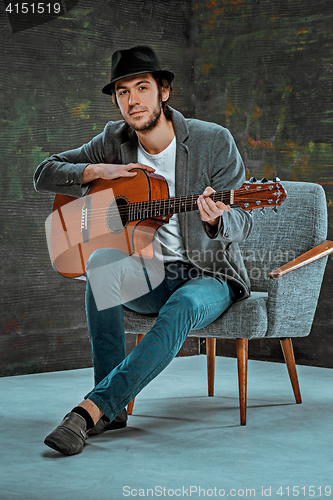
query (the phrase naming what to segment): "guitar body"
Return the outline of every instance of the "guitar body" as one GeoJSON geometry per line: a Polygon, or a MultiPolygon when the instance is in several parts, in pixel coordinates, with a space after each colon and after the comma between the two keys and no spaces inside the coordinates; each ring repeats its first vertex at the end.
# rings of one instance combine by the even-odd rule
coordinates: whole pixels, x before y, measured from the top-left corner
{"type": "Polygon", "coordinates": [[[128,220],[128,211],[131,203],[144,203],[154,200],[167,199],[169,196],[167,183],[164,178],[155,174],[151,174],[139,169],[133,169],[138,173],[134,178],[123,177],[109,181],[98,179],[92,182],[89,194],[85,197],[79,198],[63,195],[56,195],[51,218],[51,229],[49,241],[49,249],[52,261],[57,271],[64,276],[75,277],[83,275],[90,255],[99,248],[116,248],[130,255],[140,255],[146,258],[153,258],[152,242],[156,231],[160,226],[168,221],[171,215],[153,217],[146,220],[128,220]]]}
{"type": "MultiPolygon", "coordinates": [[[[150,174],[140,169],[131,169],[137,172],[136,177],[121,177],[110,181],[98,179],[91,183],[89,194],[81,199],[63,195],[56,195],[50,225],[48,217],[46,226],[50,256],[54,266],[59,273],[68,277],[77,277],[83,275],[90,255],[96,250],[102,248],[114,248],[122,251],[128,255],[136,255],[151,259],[153,255],[153,240],[156,230],[176,213],[197,210],[197,195],[169,198],[167,183],[163,177],[155,174],[150,174]]],[[[266,206],[275,209],[286,199],[286,192],[279,182],[269,182],[266,178],[259,182],[254,179],[244,183],[238,190],[215,192],[210,196],[213,201],[222,201],[226,204],[236,204],[244,210],[252,210],[260,207],[264,213],[266,206]]]]}

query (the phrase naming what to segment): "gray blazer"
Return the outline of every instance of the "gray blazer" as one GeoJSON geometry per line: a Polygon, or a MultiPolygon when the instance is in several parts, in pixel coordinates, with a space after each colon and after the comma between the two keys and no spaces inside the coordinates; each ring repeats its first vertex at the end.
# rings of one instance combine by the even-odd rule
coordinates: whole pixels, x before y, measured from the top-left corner
{"type": "MultiPolygon", "coordinates": [[[[239,189],[245,181],[245,169],[241,158],[230,132],[225,128],[216,124],[193,119],[185,119],[181,113],[170,107],[177,142],[176,159],[176,197],[202,193],[206,187],[210,186],[217,191],[239,189]]],[[[230,212],[224,212],[216,229],[201,221],[198,210],[179,214],[180,229],[188,259],[196,266],[230,283],[236,294],[237,301],[250,295],[250,285],[238,244],[249,236],[252,226],[252,220],[249,214],[234,204],[230,212]]],[[[109,122],[102,133],[93,138],[90,142],[76,149],[53,155],[45,160],[38,166],[34,175],[34,185],[36,190],[43,192],[50,192],[80,197],[87,192],[82,185],[82,173],[88,164],[98,163],[128,164],[137,162],[137,135],[122,121],[109,122]]]]}

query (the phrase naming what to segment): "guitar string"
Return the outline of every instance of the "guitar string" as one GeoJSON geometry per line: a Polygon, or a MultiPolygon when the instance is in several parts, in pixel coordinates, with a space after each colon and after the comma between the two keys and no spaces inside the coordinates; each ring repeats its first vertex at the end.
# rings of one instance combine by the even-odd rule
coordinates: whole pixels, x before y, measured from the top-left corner
{"type": "MultiPolygon", "coordinates": [[[[122,207],[122,209],[115,209],[108,211],[104,210],[102,214],[98,215],[88,215],[87,218],[90,221],[95,221],[107,217],[111,218],[120,216],[127,216],[130,221],[134,221],[144,219],[148,219],[154,217],[160,217],[165,216],[192,211],[194,209],[188,210],[184,210],[180,212],[172,211],[172,213],[162,211],[155,211],[144,209],[134,211],[132,210],[128,210],[128,207],[122,207]]],[[[259,204],[251,208],[246,206],[250,211],[252,209],[263,208],[263,205],[259,204]]],[[[267,206],[269,207],[275,207],[275,203],[267,206]]]]}
{"type": "MultiPolygon", "coordinates": [[[[195,210],[197,206],[193,203],[189,203],[169,207],[161,206],[162,204],[158,207],[145,206],[145,203],[151,204],[151,202],[140,202],[138,203],[132,203],[131,206],[117,207],[97,209],[88,209],[88,213],[86,217],[89,221],[92,221],[105,218],[106,217],[125,216],[134,221],[134,220],[147,219],[154,216],[157,217],[166,216],[195,210]]],[[[257,197],[256,201],[260,201],[260,203],[255,205],[252,209],[262,208],[261,203],[268,200],[264,199],[261,200],[257,197]]],[[[242,203],[250,203],[254,201],[251,199],[243,199],[242,203]]],[[[275,207],[274,202],[267,207],[275,207]]],[[[245,207],[250,209],[250,207],[245,207]]]]}
{"type": "MultiPolygon", "coordinates": [[[[192,195],[188,196],[174,198],[169,198],[154,200],[146,200],[139,202],[134,202],[129,204],[133,206],[135,205],[138,206],[141,204],[149,203],[153,205],[155,204],[159,204],[161,205],[166,203],[168,204],[172,203],[176,206],[179,206],[179,204],[193,204],[199,197],[199,195],[192,195]]],[[[222,201],[224,197],[226,201],[230,201],[230,193],[224,192],[219,192],[215,193],[210,196],[218,201],[222,201]]],[[[243,190],[239,189],[236,196],[240,194],[245,193],[252,194],[247,190],[243,190]]],[[[100,209],[90,209],[91,213],[95,210],[105,210],[105,207],[100,209]]],[[[263,192],[268,190],[264,190],[256,191],[257,192],[263,192]]]]}
{"type": "MultiPolygon", "coordinates": [[[[187,196],[184,196],[172,198],[168,198],[155,200],[147,200],[140,202],[136,202],[138,203],[142,203],[151,202],[149,203],[163,202],[167,201],[168,202],[172,201],[177,202],[183,201],[191,198],[194,199],[198,199],[200,195],[191,195],[187,196]]],[[[267,191],[273,192],[273,189],[267,189],[267,188],[253,191],[255,190],[250,191],[249,189],[241,188],[237,190],[234,190],[234,194],[238,195],[242,195],[242,193],[253,194],[254,192],[258,194],[267,191]]],[[[223,191],[221,192],[216,192],[211,194],[210,197],[214,198],[218,197],[217,198],[221,197],[223,199],[224,195],[226,198],[231,196],[229,191],[223,191]]],[[[93,193],[92,195],[89,196],[93,196],[93,193]]]]}
{"type": "MultiPolygon", "coordinates": [[[[125,216],[129,217],[132,220],[138,220],[156,216],[156,217],[176,214],[195,210],[197,205],[188,203],[187,204],[177,205],[170,207],[159,206],[154,208],[149,206],[144,206],[145,202],[140,202],[140,204],[131,204],[131,206],[117,207],[98,209],[93,209],[95,210],[88,209],[87,219],[94,220],[103,219],[104,217],[125,216]]],[[[261,203],[267,201],[266,199],[262,199],[257,198],[256,201],[261,202],[255,204],[253,209],[264,207],[261,203]]],[[[254,201],[251,199],[242,199],[243,203],[250,203],[254,201]]],[[[270,203],[267,207],[274,207],[275,203],[270,203]]],[[[251,209],[249,206],[245,208],[251,209]]]]}
{"type": "Polygon", "coordinates": [[[133,213],[148,212],[154,213],[155,212],[162,212],[162,215],[171,215],[176,213],[195,210],[197,203],[197,196],[194,194],[192,200],[181,201],[180,199],[175,202],[175,199],[149,200],[141,202],[131,203],[130,205],[122,206],[116,206],[111,208],[93,209],[90,210],[90,219],[94,218],[94,216],[98,216],[97,212],[107,213],[110,217],[114,214],[125,214],[129,211],[133,213]]]}
{"type": "MultiPolygon", "coordinates": [[[[190,195],[190,196],[174,198],[170,198],[155,200],[146,200],[146,201],[130,203],[131,209],[133,211],[154,211],[156,208],[161,210],[162,204],[166,210],[165,205],[169,205],[167,209],[174,208],[172,209],[179,208],[185,205],[191,207],[195,207],[196,201],[198,199],[198,195],[190,195]],[[157,203],[159,206],[155,207],[157,203]]],[[[230,203],[230,193],[222,192],[212,193],[211,197],[217,201],[223,201],[224,197],[229,199],[224,199],[230,203]]],[[[114,207],[108,211],[109,215],[113,211],[118,214],[118,213],[123,211],[124,213],[128,210],[129,204],[124,207],[114,207]]],[[[92,209],[88,209],[91,217],[98,212],[106,213],[104,212],[108,209],[104,207],[102,208],[92,209]]],[[[251,194],[248,189],[237,189],[237,194],[242,192],[251,194]]],[[[259,194],[265,191],[273,191],[268,189],[255,190],[255,192],[259,194]]],[[[253,199],[242,198],[242,203],[245,203],[253,201],[253,199]]],[[[260,199],[257,197],[256,201],[260,199]]],[[[266,200],[262,199],[261,202],[266,200]]]]}

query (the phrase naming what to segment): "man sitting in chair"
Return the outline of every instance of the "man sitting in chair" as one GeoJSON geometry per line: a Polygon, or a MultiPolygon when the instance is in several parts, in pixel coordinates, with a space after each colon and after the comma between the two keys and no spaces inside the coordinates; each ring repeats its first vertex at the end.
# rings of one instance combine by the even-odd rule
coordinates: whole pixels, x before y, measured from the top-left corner
{"type": "Polygon", "coordinates": [[[66,455],[81,453],[88,436],[124,426],[127,420],[126,406],[143,388],[167,366],[176,355],[190,331],[207,326],[235,302],[249,296],[250,286],[238,246],[250,233],[252,225],[250,215],[237,206],[212,201],[212,192],[239,189],[245,181],[244,165],[231,135],[228,130],[219,125],[185,117],[167,105],[174,76],[172,72],[161,69],[157,56],[149,46],[138,46],[130,49],[116,51],[112,58],[111,82],[103,88],[103,92],[112,96],[122,115],[123,120],[108,123],[103,132],[82,147],[52,156],[39,165],[34,176],[35,187],[38,191],[51,192],[78,197],[86,196],[92,182],[97,179],[133,178],[139,173],[132,168],[161,175],[166,179],[170,197],[198,194],[196,210],[173,215],[169,222],[158,229],[156,240],[161,248],[162,260],[158,256],[149,261],[115,248],[99,248],[91,254],[86,267],[86,311],[93,356],[95,386],[76,407],[69,412],[57,428],[46,437],[44,444],[66,455]],[[158,313],[155,324],[128,356],[125,356],[125,340],[122,304],[141,314],[158,313]]]}

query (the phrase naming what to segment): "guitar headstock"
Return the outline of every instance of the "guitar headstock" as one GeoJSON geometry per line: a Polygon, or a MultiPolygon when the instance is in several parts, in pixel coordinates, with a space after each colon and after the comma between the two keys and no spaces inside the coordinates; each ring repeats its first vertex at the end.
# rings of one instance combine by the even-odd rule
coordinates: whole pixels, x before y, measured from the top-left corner
{"type": "Polygon", "coordinates": [[[267,180],[269,179],[264,178],[259,181],[252,177],[250,180],[245,182],[240,189],[234,191],[234,203],[238,205],[244,210],[251,210],[259,208],[265,213],[265,208],[270,207],[276,210],[276,208],[282,204],[286,198],[287,194],[280,181],[277,177],[272,181],[267,180]]]}

